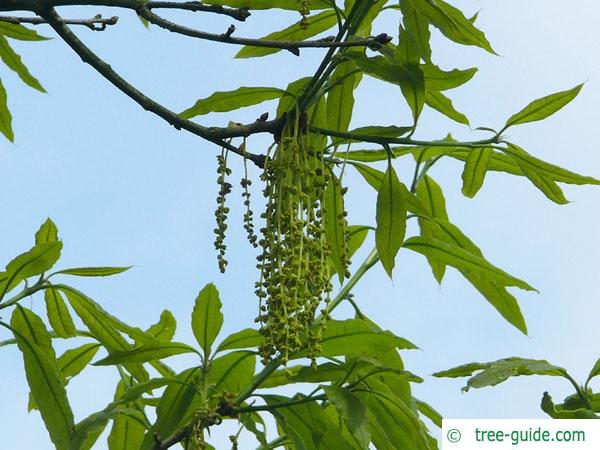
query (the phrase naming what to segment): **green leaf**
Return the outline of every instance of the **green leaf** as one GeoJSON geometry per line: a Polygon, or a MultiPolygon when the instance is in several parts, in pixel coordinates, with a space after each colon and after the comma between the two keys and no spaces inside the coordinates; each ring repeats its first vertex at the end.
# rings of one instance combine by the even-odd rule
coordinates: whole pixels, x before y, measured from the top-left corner
{"type": "Polygon", "coordinates": [[[8,263],[5,272],[5,279],[0,282],[0,298],[7,292],[15,287],[24,280],[30,277],[42,274],[52,268],[59,258],[62,247],[62,242],[58,241],[54,241],[37,245],[27,252],[18,256],[8,263]]]}
{"type": "MultiPolygon", "coordinates": [[[[149,343],[153,343],[157,340],[152,335],[140,329],[140,328],[131,326],[123,322],[103,309],[99,304],[81,292],[69,286],[63,285],[55,285],[54,287],[66,294],[72,305],[74,300],[75,301],[82,304],[85,309],[101,318],[111,327],[126,334],[137,342],[149,343]]],[[[108,346],[107,349],[111,350],[108,346]]]]}
{"type": "Polygon", "coordinates": [[[256,329],[247,328],[232,334],[225,338],[219,345],[216,350],[217,353],[222,351],[235,349],[252,348],[260,346],[263,341],[263,337],[256,329]]]}
{"type": "MultiPolygon", "coordinates": [[[[351,162],[374,162],[387,160],[390,153],[386,150],[372,150],[354,150],[343,153],[339,153],[338,156],[351,162]]],[[[412,147],[399,147],[395,148],[391,148],[391,152],[394,157],[395,158],[410,154],[411,154],[412,147]]],[[[381,172],[381,178],[383,178],[383,173],[381,172]]]]}
{"type": "Polygon", "coordinates": [[[424,64],[420,66],[425,80],[426,89],[433,91],[443,91],[457,88],[471,80],[478,70],[476,67],[462,70],[460,69],[454,69],[450,71],[445,71],[433,64],[424,64]]]}
{"type": "Polygon", "coordinates": [[[506,130],[509,127],[516,125],[542,120],[548,117],[561,109],[573,100],[578,95],[583,85],[583,83],[569,90],[560,92],[535,100],[519,112],[510,117],[507,121],[502,131],[506,130]]]}
{"type": "Polygon", "coordinates": [[[413,237],[405,241],[403,246],[426,256],[430,256],[437,259],[441,262],[454,267],[460,270],[464,270],[478,275],[485,279],[497,282],[504,286],[514,286],[526,290],[536,290],[527,283],[519,279],[514,277],[494,266],[483,258],[473,254],[456,245],[445,242],[435,238],[413,237]]]}
{"type": "Polygon", "coordinates": [[[471,376],[474,372],[482,370],[489,367],[489,363],[482,363],[474,362],[462,365],[449,369],[432,374],[432,376],[440,378],[457,378],[462,377],[471,376]]]}
{"type": "Polygon", "coordinates": [[[371,438],[368,426],[366,407],[362,401],[349,390],[339,387],[331,385],[322,387],[325,393],[336,409],[357,442],[362,449],[368,449],[371,438]]]}
{"type": "Polygon", "coordinates": [[[53,242],[58,240],[58,230],[56,226],[52,220],[48,218],[39,228],[35,235],[35,242],[36,246],[44,243],[53,242]]]}
{"type": "Polygon", "coordinates": [[[398,449],[415,450],[430,450],[425,427],[419,419],[417,413],[403,401],[394,395],[383,382],[373,379],[369,379],[364,382],[370,387],[355,393],[367,407],[370,431],[375,448],[383,450],[394,450],[398,449]]]}
{"type": "Polygon", "coordinates": [[[371,57],[366,57],[363,53],[353,52],[349,52],[344,55],[351,60],[368,75],[393,84],[400,86],[402,93],[411,109],[415,123],[424,105],[425,89],[423,74],[418,65],[405,65],[393,60],[381,56],[371,57]]]}
{"type": "Polygon", "coordinates": [[[378,192],[382,184],[384,177],[384,173],[378,170],[366,165],[358,163],[351,162],[352,166],[362,175],[366,182],[374,188],[378,192]]]}
{"type": "Polygon", "coordinates": [[[491,53],[495,53],[483,32],[476,28],[464,15],[460,10],[442,0],[409,0],[409,4],[420,14],[424,15],[427,19],[447,37],[455,42],[466,45],[473,45],[482,48],[491,53]]]}
{"type": "Polygon", "coordinates": [[[12,127],[12,116],[8,107],[7,100],[7,93],[0,78],[0,131],[10,142],[14,142],[14,133],[12,127]]]}
{"type": "Polygon", "coordinates": [[[600,375],[600,359],[598,359],[590,372],[586,381],[586,384],[593,378],[599,375],[600,375]]]}
{"type": "MultiPolygon", "coordinates": [[[[304,27],[298,22],[280,31],[275,32],[261,38],[261,40],[276,41],[302,41],[314,36],[331,28],[337,24],[337,19],[334,11],[326,11],[307,18],[308,22],[308,26],[304,27]]],[[[278,52],[281,49],[275,48],[256,47],[250,46],[245,46],[234,56],[237,58],[244,58],[261,57],[278,52]]]]}
{"type": "Polygon", "coordinates": [[[46,91],[35,77],[33,77],[27,68],[23,63],[20,56],[11,48],[7,40],[4,36],[0,35],[0,57],[6,66],[15,72],[25,84],[41,92],[45,93],[46,91]]]}
{"type": "Polygon", "coordinates": [[[71,378],[79,374],[91,361],[100,347],[100,344],[94,343],[88,343],[66,351],[57,360],[60,372],[65,379],[71,378]]]}
{"type": "Polygon", "coordinates": [[[204,99],[200,99],[192,106],[179,114],[183,119],[188,119],[213,112],[226,112],[236,110],[241,108],[258,104],[262,102],[279,98],[286,94],[285,90],[269,87],[241,87],[236,90],[224,92],[216,92],[204,99]]]}
{"type": "Polygon", "coordinates": [[[261,389],[272,388],[295,383],[320,383],[343,379],[348,374],[348,367],[335,363],[325,363],[314,367],[298,365],[275,371],[259,385],[261,389]]]}
{"type": "Polygon", "coordinates": [[[26,378],[45,425],[52,441],[58,450],[68,449],[71,434],[74,429],[74,419],[50,341],[50,337],[41,319],[32,312],[19,306],[12,312],[11,325],[17,344],[23,355],[26,378]]]}
{"type": "Polygon", "coordinates": [[[401,184],[390,162],[378,192],[376,210],[376,217],[377,227],[375,235],[376,245],[379,256],[383,266],[390,278],[395,264],[395,257],[403,243],[406,230],[406,203],[401,184]]]}
{"type": "Polygon", "coordinates": [[[129,270],[132,266],[126,267],[96,267],[74,268],[65,269],[56,273],[61,274],[68,275],[84,277],[102,277],[109,276],[121,273],[129,270]]]}
{"type": "Polygon", "coordinates": [[[27,41],[37,41],[48,40],[48,38],[41,36],[34,31],[23,26],[19,24],[13,24],[8,22],[0,22],[0,35],[14,39],[18,40],[27,41]]]}
{"type": "Polygon", "coordinates": [[[47,313],[49,322],[53,329],[59,337],[64,338],[75,337],[77,333],[73,321],[66,305],[59,291],[49,288],[45,290],[44,295],[47,313]]]}
{"type": "Polygon", "coordinates": [[[429,23],[423,16],[419,14],[405,2],[401,2],[400,6],[402,13],[402,21],[407,34],[411,37],[413,44],[418,50],[419,55],[425,62],[431,62],[430,34],[429,23]]]}
{"type": "Polygon", "coordinates": [[[513,156],[523,173],[547,198],[556,203],[562,205],[570,202],[565,197],[562,190],[550,177],[546,175],[535,166],[528,161],[527,154],[521,149],[514,145],[510,145],[508,150],[504,151],[512,156],[513,156]]]}
{"type": "Polygon", "coordinates": [[[220,300],[218,291],[214,284],[210,283],[205,286],[196,298],[192,314],[192,330],[197,341],[204,351],[206,355],[210,354],[211,347],[217,336],[223,324],[223,316],[221,312],[222,304],[220,300]]]}
{"type": "MultiPolygon", "coordinates": [[[[120,413],[127,413],[127,408],[123,406],[136,400],[142,395],[147,392],[164,386],[165,385],[177,383],[181,384],[181,380],[170,378],[160,378],[128,387],[120,398],[108,404],[107,407],[100,411],[92,414],[77,424],[76,429],[71,441],[70,450],[87,450],[91,448],[110,420],[120,413]]],[[[150,441],[150,449],[154,442],[150,441]]]]}
{"type": "MultiPolygon", "coordinates": [[[[347,134],[351,137],[336,137],[332,139],[336,145],[359,142],[365,140],[365,138],[380,137],[391,137],[393,138],[405,135],[411,131],[414,127],[382,126],[365,126],[348,131],[347,134]]],[[[383,155],[376,159],[354,159],[358,161],[377,161],[387,159],[387,152],[383,151],[375,151],[371,150],[366,152],[375,153],[383,155]]],[[[346,155],[351,156],[359,152],[347,152],[337,155],[344,156],[346,155]]]]}
{"type": "Polygon", "coordinates": [[[286,397],[273,395],[264,395],[262,399],[275,410],[273,414],[278,424],[293,444],[293,449],[301,450],[356,449],[354,445],[343,436],[336,423],[328,418],[323,409],[314,402],[301,403],[290,407],[276,407],[280,404],[289,402],[293,400],[302,400],[307,397],[299,394],[292,399],[286,397]]]}
{"type": "Polygon", "coordinates": [[[117,351],[113,351],[106,357],[94,363],[95,366],[113,365],[127,363],[143,363],[163,359],[172,356],[185,353],[197,353],[195,349],[183,343],[171,342],[164,342],[160,343],[139,346],[129,350],[117,351]]]}
{"type": "Polygon", "coordinates": [[[515,357],[511,357],[487,363],[473,363],[461,366],[445,371],[432,374],[437,377],[449,377],[468,376],[477,370],[479,373],[469,379],[466,386],[461,389],[465,392],[472,388],[479,388],[497,385],[512,377],[519,376],[541,375],[548,376],[558,376],[568,378],[568,374],[565,369],[551,364],[543,360],[535,360],[515,357]]]}
{"type": "Polygon", "coordinates": [[[419,412],[431,420],[437,427],[442,428],[442,418],[441,414],[428,404],[428,403],[415,399],[419,412]]]}
{"type": "MultiPolygon", "coordinates": [[[[88,297],[72,288],[64,286],[57,286],[66,296],[72,308],[93,335],[110,353],[120,351],[126,351],[132,348],[125,339],[117,330],[121,328],[123,324],[105,311],[96,303],[88,297]]],[[[144,368],[139,364],[132,364],[128,363],[123,366],[139,381],[147,381],[148,375],[144,368]]]]}
{"type": "MultiPolygon", "coordinates": [[[[473,273],[461,271],[462,275],[476,288],[497,311],[510,323],[526,335],[527,333],[527,327],[518,303],[516,299],[507,291],[505,287],[497,283],[484,279],[473,273]]],[[[435,224],[432,229],[433,236],[459,246],[474,255],[483,257],[481,250],[466,236],[454,225],[445,220],[437,219],[435,224]]]]}
{"type": "MultiPolygon", "coordinates": [[[[415,349],[415,345],[403,338],[396,336],[389,332],[383,331],[374,331],[364,320],[354,319],[341,321],[333,320],[328,321],[327,327],[323,333],[321,344],[322,349],[320,356],[327,357],[331,357],[343,355],[348,357],[351,356],[371,356],[380,354],[396,348],[405,349],[415,349]]],[[[289,358],[294,359],[306,356],[307,351],[302,351],[289,358]]]]}
{"type": "Polygon", "coordinates": [[[429,106],[451,119],[461,124],[469,125],[469,120],[464,114],[456,110],[451,100],[440,92],[439,91],[427,90],[425,94],[425,103],[429,106]]]}
{"type": "Polygon", "coordinates": [[[600,417],[593,412],[588,409],[582,408],[574,410],[558,410],[553,403],[552,398],[548,393],[549,392],[544,392],[542,400],[540,405],[542,410],[554,419],[600,419],[600,417]]]}
{"type": "Polygon", "coordinates": [[[176,320],[170,311],[164,309],[160,317],[159,322],[151,326],[147,331],[147,333],[154,337],[157,341],[162,342],[169,342],[173,337],[176,330],[176,320]]]}
{"type": "MultiPolygon", "coordinates": [[[[418,221],[420,229],[421,236],[426,237],[436,237],[436,232],[435,225],[428,217],[444,220],[448,219],[444,197],[442,189],[434,179],[427,175],[417,184],[416,195],[426,209],[427,218],[419,217],[418,221]]],[[[426,256],[428,263],[437,282],[441,283],[445,274],[446,265],[434,257],[426,256]]]]}
{"type": "MultiPolygon", "coordinates": [[[[112,450],[127,450],[135,448],[139,448],[143,440],[146,429],[143,416],[137,420],[129,414],[122,413],[115,416],[110,434],[107,439],[108,448],[112,450]]],[[[126,390],[126,385],[122,381],[117,384],[114,400],[117,401],[123,396],[126,390]]],[[[129,407],[136,407],[132,403],[129,407]]]]}
{"type": "Polygon", "coordinates": [[[335,271],[338,275],[339,282],[342,283],[346,275],[347,270],[348,252],[346,240],[347,225],[346,220],[344,215],[345,211],[341,182],[332,172],[325,191],[324,206],[324,220],[325,236],[330,248],[330,258],[333,264],[335,271]]]}
{"type": "Polygon", "coordinates": [[[489,165],[492,155],[492,149],[488,147],[484,148],[471,149],[469,156],[466,161],[462,177],[463,183],[462,192],[466,197],[473,198],[483,184],[489,165]]]}
{"type": "Polygon", "coordinates": [[[371,228],[367,226],[353,225],[348,227],[348,240],[347,244],[348,250],[348,258],[352,257],[357,250],[361,247],[367,236],[371,228]]]}
{"type": "Polygon", "coordinates": [[[326,108],[328,128],[335,131],[347,131],[351,120],[354,106],[354,91],[360,79],[360,74],[356,73],[357,69],[355,64],[348,61],[338,65],[332,74],[330,80],[330,84],[334,86],[328,91],[326,108]]]}
{"type": "Polygon", "coordinates": [[[158,435],[161,439],[165,439],[171,435],[181,424],[186,416],[191,405],[197,394],[197,387],[195,386],[201,374],[201,368],[195,367],[183,371],[177,377],[180,383],[172,383],[166,388],[156,409],[157,420],[146,434],[140,450],[153,450],[155,443],[155,436],[158,435]]]}
{"type": "Polygon", "coordinates": [[[256,361],[256,356],[255,352],[245,351],[235,351],[220,357],[213,360],[208,377],[208,383],[218,392],[227,392],[238,393],[251,383],[254,374],[256,361]]]}

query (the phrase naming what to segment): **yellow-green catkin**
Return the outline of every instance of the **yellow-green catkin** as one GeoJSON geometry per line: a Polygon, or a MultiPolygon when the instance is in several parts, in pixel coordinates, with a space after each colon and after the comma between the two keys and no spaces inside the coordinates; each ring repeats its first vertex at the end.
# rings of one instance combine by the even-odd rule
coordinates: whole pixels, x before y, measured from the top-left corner
{"type": "Polygon", "coordinates": [[[226,181],[227,176],[232,174],[227,165],[227,158],[228,152],[223,148],[221,154],[217,156],[217,182],[219,186],[219,191],[216,199],[217,207],[215,212],[216,226],[214,230],[215,238],[214,246],[217,251],[217,260],[220,272],[224,274],[228,262],[225,257],[226,249],[225,239],[226,235],[228,214],[230,210],[226,205],[226,197],[231,191],[232,185],[226,181]]]}
{"type": "Polygon", "coordinates": [[[300,26],[303,30],[307,28],[309,23],[308,20],[308,16],[310,15],[310,11],[311,1],[309,0],[298,0],[298,10],[302,17],[300,22],[300,26]]]}
{"type": "Polygon", "coordinates": [[[330,250],[325,234],[322,208],[325,191],[330,175],[325,166],[322,150],[313,148],[310,144],[309,134],[303,133],[296,118],[295,123],[287,124],[282,133],[280,141],[273,154],[267,156],[262,178],[265,183],[264,195],[268,202],[263,216],[265,223],[259,244],[262,252],[257,259],[261,277],[255,288],[260,301],[259,323],[265,340],[260,350],[264,364],[278,353],[286,364],[290,355],[299,351],[307,344],[308,358],[314,359],[320,352],[319,342],[325,324],[323,320],[318,327],[313,326],[316,313],[322,301],[328,301],[331,289],[329,256],[330,250]]]}

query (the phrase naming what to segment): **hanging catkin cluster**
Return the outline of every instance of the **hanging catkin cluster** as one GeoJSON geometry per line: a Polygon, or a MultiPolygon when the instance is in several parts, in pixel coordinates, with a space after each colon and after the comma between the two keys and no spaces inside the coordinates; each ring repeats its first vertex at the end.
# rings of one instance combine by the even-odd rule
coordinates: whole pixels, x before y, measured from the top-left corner
{"type": "Polygon", "coordinates": [[[308,20],[308,16],[310,15],[310,11],[311,1],[309,0],[298,0],[298,10],[302,17],[302,18],[300,22],[300,26],[303,30],[307,28],[309,23],[308,20]]]}
{"type": "Polygon", "coordinates": [[[330,249],[326,239],[322,209],[325,191],[330,176],[323,159],[323,153],[310,147],[309,134],[302,133],[297,119],[295,124],[289,124],[284,128],[280,141],[272,155],[268,155],[262,177],[265,184],[264,194],[267,200],[266,211],[262,214],[265,222],[260,243],[262,251],[257,263],[262,275],[255,290],[261,302],[258,320],[265,340],[260,352],[265,363],[278,352],[286,363],[289,355],[296,352],[308,344],[308,357],[314,359],[320,352],[319,340],[326,322],[322,320],[317,327],[312,326],[316,312],[322,300],[328,301],[331,289],[329,257],[330,249]]]}

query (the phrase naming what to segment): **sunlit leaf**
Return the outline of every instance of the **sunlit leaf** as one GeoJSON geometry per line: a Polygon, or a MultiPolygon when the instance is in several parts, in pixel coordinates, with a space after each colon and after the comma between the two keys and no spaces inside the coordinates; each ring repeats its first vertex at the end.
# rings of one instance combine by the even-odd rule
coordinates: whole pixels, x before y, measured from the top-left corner
{"type": "Polygon", "coordinates": [[[232,334],[225,338],[219,345],[215,351],[218,352],[227,350],[249,348],[258,347],[262,343],[264,338],[256,329],[247,328],[232,334]]]}
{"type": "Polygon", "coordinates": [[[554,404],[551,397],[548,392],[544,392],[541,404],[541,409],[551,417],[554,419],[600,419],[600,416],[596,415],[593,411],[585,408],[581,408],[573,410],[559,410],[554,404]]]}
{"type": "Polygon", "coordinates": [[[286,94],[285,90],[269,87],[242,87],[233,91],[221,92],[216,92],[204,99],[199,100],[192,106],[179,114],[182,118],[187,119],[197,116],[204,115],[213,112],[226,112],[236,110],[245,107],[258,104],[262,102],[279,98],[286,94]]]}
{"type": "MultiPolygon", "coordinates": [[[[337,24],[337,19],[334,11],[326,11],[307,18],[309,24],[303,28],[299,22],[294,24],[280,31],[272,33],[261,38],[262,40],[277,41],[302,41],[314,36],[331,28],[337,24]]],[[[236,54],[236,58],[244,58],[261,57],[278,52],[281,49],[275,48],[245,46],[236,54]]]]}
{"type": "Polygon", "coordinates": [[[462,176],[463,183],[462,192],[466,197],[473,198],[483,184],[489,165],[492,155],[492,149],[488,147],[484,148],[471,149],[469,156],[466,161],[462,176]]]}
{"type": "Polygon", "coordinates": [[[206,355],[210,354],[211,347],[217,336],[223,324],[223,316],[221,312],[222,304],[220,300],[218,291],[214,284],[210,283],[205,286],[196,298],[192,314],[192,330],[197,341],[204,351],[206,355]]]}
{"type": "MultiPolygon", "coordinates": [[[[368,324],[361,320],[357,319],[351,319],[342,321],[334,320],[330,320],[327,325],[320,343],[322,348],[320,355],[322,357],[343,355],[348,356],[366,356],[377,355],[396,348],[407,349],[415,349],[415,345],[403,338],[396,336],[389,332],[381,331],[374,331],[368,324]]],[[[306,356],[307,351],[302,351],[290,357],[290,359],[295,359],[306,356]]]]}
{"type": "Polygon", "coordinates": [[[19,348],[23,355],[26,378],[51,440],[58,450],[68,449],[71,434],[74,429],[74,423],[73,414],[70,407],[54,353],[50,342],[50,337],[41,319],[32,312],[20,306],[13,311],[11,325],[19,348]]]}
{"type": "Polygon", "coordinates": [[[512,377],[519,376],[539,375],[552,376],[568,377],[566,370],[560,367],[551,364],[543,360],[535,360],[516,357],[511,357],[487,363],[472,363],[444,371],[433,374],[433,376],[440,377],[456,377],[469,376],[476,372],[480,372],[468,379],[466,386],[461,389],[466,392],[471,388],[479,388],[497,385],[512,377]]]}
{"type": "Polygon", "coordinates": [[[41,36],[36,32],[23,26],[24,25],[9,23],[10,22],[0,21],[0,35],[13,39],[25,41],[36,41],[47,40],[48,38],[41,36]]]}
{"type": "Polygon", "coordinates": [[[7,264],[5,272],[5,279],[0,282],[0,298],[7,292],[15,287],[24,280],[30,277],[42,274],[53,267],[59,258],[62,247],[62,242],[58,241],[53,241],[40,244],[35,246],[30,250],[18,256],[7,264]]]}
{"type": "Polygon", "coordinates": [[[12,127],[12,116],[8,107],[6,90],[0,78],[0,131],[10,142],[14,142],[14,133],[12,127]]]}
{"type": "Polygon", "coordinates": [[[43,244],[49,242],[58,241],[58,230],[56,226],[52,220],[48,218],[39,228],[35,235],[35,244],[38,245],[43,244]]]}
{"type": "Polygon", "coordinates": [[[366,407],[362,401],[349,390],[332,385],[330,386],[323,386],[323,389],[328,398],[336,408],[339,414],[344,420],[348,429],[349,430],[361,449],[368,449],[371,438],[368,426],[367,413],[366,407]]]}
{"type": "Polygon", "coordinates": [[[469,125],[469,120],[464,114],[456,110],[451,100],[440,92],[439,91],[427,90],[425,94],[425,103],[429,106],[451,119],[462,124],[469,125]]]}
{"type": "Polygon", "coordinates": [[[531,103],[522,110],[509,118],[506,123],[504,129],[516,125],[542,120],[548,117],[564,107],[576,97],[584,84],[581,84],[569,90],[556,93],[536,100],[531,103]]]}
{"type": "Polygon", "coordinates": [[[194,353],[197,351],[186,344],[174,342],[162,342],[151,345],[143,345],[129,350],[113,351],[106,357],[94,363],[95,366],[101,366],[128,363],[143,363],[158,360],[172,356],[185,353],[194,353]]]}
{"type": "Polygon", "coordinates": [[[12,49],[5,37],[0,34],[0,57],[6,66],[15,72],[21,79],[24,83],[37,90],[45,93],[45,90],[36,78],[32,76],[27,67],[23,63],[20,56],[12,49]]]}
{"type": "Polygon", "coordinates": [[[428,403],[415,399],[419,412],[431,420],[434,424],[440,428],[442,427],[442,418],[441,414],[428,404],[428,403]]]}
{"type": "Polygon", "coordinates": [[[132,266],[126,267],[94,267],[72,268],[62,270],[56,273],[61,274],[68,275],[84,277],[101,277],[110,276],[124,272],[130,269],[132,266]]]}
{"type": "Polygon", "coordinates": [[[101,344],[93,343],[88,343],[66,351],[58,358],[58,366],[63,377],[68,379],[77,375],[89,364],[99,349],[101,344]]]}
{"type": "Polygon", "coordinates": [[[523,281],[508,274],[502,270],[494,266],[484,259],[469,252],[456,245],[451,244],[435,238],[413,237],[406,240],[403,246],[426,256],[430,256],[437,259],[441,262],[454,267],[458,269],[477,274],[485,279],[497,282],[505,286],[515,286],[525,290],[536,290],[523,281]]]}
{"type": "Polygon", "coordinates": [[[220,357],[213,360],[208,378],[208,383],[218,392],[228,392],[239,393],[245,387],[249,385],[253,377],[256,363],[256,353],[247,351],[235,351],[220,357]]]}
{"type": "Polygon", "coordinates": [[[445,71],[433,64],[424,64],[420,66],[425,80],[426,90],[443,91],[456,88],[466,83],[471,80],[478,70],[476,67],[462,70],[460,69],[454,69],[450,71],[445,71]]]}
{"type": "MultiPolygon", "coordinates": [[[[122,412],[113,419],[113,424],[107,440],[109,450],[128,450],[134,448],[139,448],[143,440],[146,429],[144,422],[144,416],[136,418],[132,417],[131,413],[127,414],[122,412]]],[[[122,381],[118,383],[114,398],[116,402],[122,397],[127,388],[122,381]]],[[[138,410],[137,414],[142,414],[138,410]]],[[[124,407],[130,406],[125,404],[124,407]]]]}
{"type": "Polygon", "coordinates": [[[360,74],[356,73],[357,67],[351,62],[344,62],[337,66],[330,79],[330,84],[334,86],[328,91],[327,100],[327,125],[329,129],[336,131],[347,131],[352,117],[352,113],[354,106],[354,91],[360,79],[360,74]]]}
{"type": "Polygon", "coordinates": [[[448,38],[460,44],[477,46],[486,50],[491,53],[495,53],[483,32],[475,27],[464,15],[460,10],[442,0],[409,0],[409,4],[419,13],[423,15],[448,38]]]}
{"type": "MultiPolygon", "coordinates": [[[[115,325],[122,323],[107,313],[96,303],[86,296],[71,288],[61,286],[57,287],[65,294],[72,308],[94,336],[109,352],[124,351],[130,350],[131,347],[122,335],[115,329],[115,325]]],[[[139,364],[132,364],[128,363],[123,366],[139,381],[147,381],[148,375],[144,368],[139,364]]]]}
{"type": "MultiPolygon", "coordinates": [[[[444,220],[448,219],[443,191],[437,182],[431,177],[426,175],[417,185],[416,194],[417,198],[422,202],[427,211],[427,216],[432,218],[444,220]]],[[[437,259],[431,256],[427,256],[428,263],[437,282],[441,283],[445,274],[446,265],[441,262],[437,259]]],[[[428,218],[421,217],[418,219],[421,235],[425,237],[436,237],[435,224],[428,218]]]]}
{"type": "Polygon", "coordinates": [[[376,210],[376,217],[377,227],[375,235],[376,245],[381,262],[387,273],[391,277],[395,262],[396,255],[402,245],[406,230],[406,202],[404,198],[404,193],[395,171],[390,162],[378,192],[376,210]]]}
{"type": "Polygon", "coordinates": [[[153,325],[147,330],[148,334],[152,335],[157,341],[162,342],[166,342],[170,341],[173,337],[176,330],[176,320],[170,311],[164,309],[160,317],[159,322],[153,325]]]}
{"type": "Polygon", "coordinates": [[[285,408],[277,408],[277,404],[287,403],[293,400],[300,400],[306,397],[299,394],[292,399],[286,397],[273,395],[266,395],[262,398],[276,411],[274,415],[279,425],[294,445],[294,449],[314,450],[337,449],[347,449],[352,450],[356,448],[352,442],[348,441],[338,429],[337,424],[330,420],[320,406],[315,402],[308,402],[285,408]]]}
{"type": "Polygon", "coordinates": [[[66,338],[73,337],[77,334],[75,326],[67,307],[59,291],[49,288],[51,289],[46,289],[44,295],[47,313],[50,324],[59,337],[66,338]]]}
{"type": "Polygon", "coordinates": [[[332,172],[325,191],[324,206],[324,222],[325,234],[330,250],[330,257],[341,284],[346,274],[347,269],[346,264],[348,257],[348,252],[346,238],[346,224],[344,203],[341,182],[332,172]]]}

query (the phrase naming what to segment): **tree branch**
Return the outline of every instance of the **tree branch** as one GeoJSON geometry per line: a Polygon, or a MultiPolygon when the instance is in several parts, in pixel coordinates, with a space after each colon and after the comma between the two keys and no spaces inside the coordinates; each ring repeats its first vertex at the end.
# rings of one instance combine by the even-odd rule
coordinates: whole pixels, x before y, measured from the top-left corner
{"type": "Polygon", "coordinates": [[[167,9],[176,9],[197,12],[209,12],[219,14],[226,15],[240,21],[245,21],[251,14],[247,8],[230,8],[219,5],[206,5],[199,1],[174,2],[170,1],[150,1],[145,5],[149,9],[156,9],[160,8],[167,9]]]}
{"type": "Polygon", "coordinates": [[[137,11],[139,15],[151,23],[172,32],[194,38],[231,44],[287,50],[299,57],[299,48],[328,48],[351,47],[368,47],[377,48],[390,42],[392,38],[384,34],[369,38],[363,38],[340,42],[334,39],[323,39],[308,41],[277,41],[246,38],[240,38],[232,36],[235,28],[231,28],[222,34],[218,34],[210,33],[194,29],[174,23],[152,12],[149,8],[142,6],[137,11]]]}
{"type": "MultiPolygon", "coordinates": [[[[63,19],[63,22],[68,25],[82,25],[94,31],[104,31],[107,26],[114,25],[118,23],[118,17],[114,16],[109,18],[103,18],[100,13],[92,18],[86,19],[63,19]]],[[[7,22],[15,24],[30,24],[34,25],[47,24],[49,23],[43,18],[39,17],[27,17],[5,16],[0,16],[0,22],[7,22]]]]}
{"type": "Polygon", "coordinates": [[[206,5],[199,1],[186,1],[182,2],[170,1],[153,1],[145,2],[145,0],[2,0],[0,3],[0,11],[32,11],[41,7],[54,8],[64,6],[94,6],[111,7],[136,10],[143,5],[150,9],[169,9],[184,10],[194,12],[206,12],[219,14],[228,16],[240,21],[243,21],[251,15],[247,8],[231,8],[219,5],[206,5]]]}
{"type": "Polygon", "coordinates": [[[111,83],[146,110],[156,114],[177,129],[183,129],[216,144],[252,161],[261,168],[264,163],[264,156],[248,153],[226,142],[210,129],[191,121],[182,118],[177,114],[148,97],[129,83],[113,70],[111,66],[101,59],[84,44],[69,28],[53,8],[44,8],[37,12],[80,57],[83,61],[89,64],[111,83]]]}

